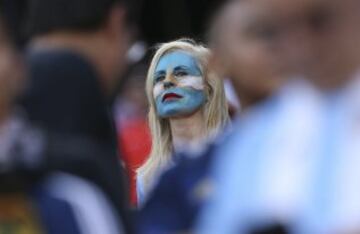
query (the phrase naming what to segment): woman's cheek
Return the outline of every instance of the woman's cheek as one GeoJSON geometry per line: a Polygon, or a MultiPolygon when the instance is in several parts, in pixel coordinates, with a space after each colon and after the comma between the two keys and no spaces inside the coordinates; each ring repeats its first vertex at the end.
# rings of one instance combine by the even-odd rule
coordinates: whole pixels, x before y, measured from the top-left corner
{"type": "Polygon", "coordinates": [[[154,87],[153,92],[154,99],[155,99],[161,94],[163,89],[161,85],[160,84],[156,84],[154,87]]]}

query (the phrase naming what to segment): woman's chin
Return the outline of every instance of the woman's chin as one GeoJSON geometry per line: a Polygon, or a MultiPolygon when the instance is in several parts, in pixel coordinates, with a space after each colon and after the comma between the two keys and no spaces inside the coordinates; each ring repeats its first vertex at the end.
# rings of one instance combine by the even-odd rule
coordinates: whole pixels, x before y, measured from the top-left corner
{"type": "Polygon", "coordinates": [[[200,109],[196,109],[194,110],[175,110],[172,112],[166,113],[166,115],[161,116],[161,118],[166,119],[182,119],[189,118],[194,115],[200,111],[200,109]]]}

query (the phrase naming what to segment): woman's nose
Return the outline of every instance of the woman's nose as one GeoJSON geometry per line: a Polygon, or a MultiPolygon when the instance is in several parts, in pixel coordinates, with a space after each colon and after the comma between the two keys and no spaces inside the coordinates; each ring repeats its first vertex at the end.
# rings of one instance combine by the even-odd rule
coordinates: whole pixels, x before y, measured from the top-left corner
{"type": "Polygon", "coordinates": [[[163,83],[165,89],[167,89],[175,86],[175,83],[169,80],[167,81],[165,81],[164,84],[163,83]]]}
{"type": "Polygon", "coordinates": [[[170,88],[176,86],[175,80],[171,72],[172,71],[167,71],[166,77],[163,84],[165,89],[170,88]]]}

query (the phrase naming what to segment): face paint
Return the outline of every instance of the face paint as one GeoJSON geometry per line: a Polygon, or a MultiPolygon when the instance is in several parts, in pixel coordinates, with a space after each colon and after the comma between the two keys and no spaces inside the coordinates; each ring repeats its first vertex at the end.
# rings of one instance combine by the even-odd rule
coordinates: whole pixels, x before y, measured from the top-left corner
{"type": "MultiPolygon", "coordinates": [[[[178,87],[191,87],[194,89],[198,90],[202,90],[204,89],[203,78],[200,76],[185,76],[183,77],[178,77],[176,82],[178,87]]],[[[155,98],[159,95],[165,91],[163,83],[159,83],[161,84],[156,84],[154,87],[153,93],[155,98]]]]}
{"type": "Polygon", "coordinates": [[[157,112],[159,116],[163,118],[174,117],[178,117],[187,115],[191,114],[195,112],[205,103],[206,99],[205,93],[201,90],[197,90],[192,88],[173,88],[166,91],[161,95],[156,98],[156,102],[157,112]]]}
{"type": "Polygon", "coordinates": [[[153,94],[155,99],[157,112],[160,117],[165,118],[186,115],[193,113],[199,109],[206,101],[206,96],[204,90],[204,82],[201,71],[195,58],[186,52],[176,51],[165,55],[160,59],[154,74],[154,87],[153,94]],[[171,82],[173,86],[166,88],[164,84],[167,82],[171,82]]]}
{"type": "Polygon", "coordinates": [[[195,58],[189,54],[185,52],[179,51],[175,51],[164,55],[160,59],[155,69],[155,80],[157,76],[157,73],[160,73],[168,71],[168,69],[174,70],[176,69],[180,70],[182,68],[186,71],[187,71],[189,75],[194,76],[200,76],[203,74],[202,73],[195,58]]]}

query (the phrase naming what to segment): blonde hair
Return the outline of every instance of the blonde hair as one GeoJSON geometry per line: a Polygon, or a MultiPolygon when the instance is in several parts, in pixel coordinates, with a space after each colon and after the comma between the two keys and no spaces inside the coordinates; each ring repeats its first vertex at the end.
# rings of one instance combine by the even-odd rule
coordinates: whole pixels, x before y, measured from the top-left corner
{"type": "Polygon", "coordinates": [[[149,109],[148,118],[152,139],[152,148],[148,160],[137,170],[138,178],[140,174],[143,183],[145,192],[147,192],[151,186],[155,177],[157,176],[159,172],[171,162],[171,155],[173,151],[173,145],[170,124],[168,119],[159,118],[156,112],[156,107],[153,95],[153,89],[154,85],[153,80],[155,69],[161,57],[168,53],[179,50],[187,52],[194,56],[197,59],[205,81],[205,89],[207,96],[207,101],[203,108],[207,136],[211,137],[216,135],[226,124],[229,120],[227,104],[222,80],[212,71],[208,68],[208,62],[210,55],[210,50],[201,45],[198,45],[188,39],[182,39],[162,44],[159,46],[152,60],[148,71],[146,83],[146,91],[149,102],[149,109]]]}

